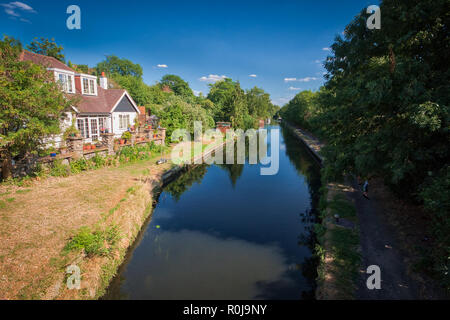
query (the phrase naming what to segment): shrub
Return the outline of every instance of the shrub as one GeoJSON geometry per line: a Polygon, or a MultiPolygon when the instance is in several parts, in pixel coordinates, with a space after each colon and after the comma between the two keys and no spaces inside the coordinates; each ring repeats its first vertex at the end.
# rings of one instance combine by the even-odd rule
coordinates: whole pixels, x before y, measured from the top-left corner
{"type": "Polygon", "coordinates": [[[450,190],[450,166],[439,171],[436,177],[430,177],[423,187],[420,196],[424,203],[425,208],[429,214],[431,219],[431,232],[434,239],[434,245],[432,249],[428,254],[427,260],[432,260],[425,264],[431,273],[441,279],[444,287],[450,291],[450,277],[449,275],[450,263],[450,196],[448,190],[450,190]]]}
{"type": "Polygon", "coordinates": [[[83,250],[89,256],[95,256],[93,255],[104,256],[110,254],[115,247],[118,242],[121,238],[119,227],[117,225],[113,225],[105,230],[97,230],[93,231],[88,227],[81,227],[78,232],[66,245],[64,249],[65,252],[72,251],[78,251],[83,250]]]}
{"type": "Polygon", "coordinates": [[[66,177],[70,175],[71,170],[69,166],[67,165],[62,164],[62,161],[60,160],[54,160],[50,170],[50,174],[51,176],[60,177],[66,177]]]}
{"type": "Polygon", "coordinates": [[[129,140],[131,139],[131,133],[129,131],[125,131],[122,135],[122,139],[129,140]]]}

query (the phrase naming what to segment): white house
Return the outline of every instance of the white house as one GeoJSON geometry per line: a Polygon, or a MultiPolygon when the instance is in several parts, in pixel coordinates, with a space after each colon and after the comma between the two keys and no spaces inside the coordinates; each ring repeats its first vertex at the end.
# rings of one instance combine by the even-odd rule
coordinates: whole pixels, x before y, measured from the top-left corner
{"type": "MultiPolygon", "coordinates": [[[[122,89],[108,89],[108,79],[102,74],[98,82],[96,76],[86,74],[78,73],[60,61],[55,58],[37,54],[24,50],[19,58],[23,61],[30,61],[45,66],[49,72],[54,74],[55,81],[59,82],[63,91],[69,96],[79,97],[80,102],[75,106],[72,107],[74,112],[76,126],[87,143],[99,140],[101,132],[113,133],[116,138],[120,137],[129,127],[134,125],[135,118],[139,116],[140,112],[138,107],[126,90],[122,89]]],[[[72,114],[68,112],[68,116],[62,125],[62,131],[72,124],[72,114]]],[[[58,145],[61,139],[59,137],[54,140],[58,145]]]]}

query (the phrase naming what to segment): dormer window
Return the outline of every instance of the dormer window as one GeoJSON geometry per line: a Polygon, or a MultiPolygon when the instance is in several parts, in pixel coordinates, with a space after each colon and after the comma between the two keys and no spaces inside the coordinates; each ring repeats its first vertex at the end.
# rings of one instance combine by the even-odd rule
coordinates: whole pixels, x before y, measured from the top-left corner
{"type": "Polygon", "coordinates": [[[72,75],[61,73],[59,73],[58,76],[58,80],[60,84],[63,91],[69,93],[74,93],[74,88],[73,83],[74,85],[73,77],[72,75]]]}
{"type": "Polygon", "coordinates": [[[95,95],[97,94],[96,82],[95,80],[90,78],[82,77],[82,88],[83,92],[81,93],[88,95],[95,95]]]}

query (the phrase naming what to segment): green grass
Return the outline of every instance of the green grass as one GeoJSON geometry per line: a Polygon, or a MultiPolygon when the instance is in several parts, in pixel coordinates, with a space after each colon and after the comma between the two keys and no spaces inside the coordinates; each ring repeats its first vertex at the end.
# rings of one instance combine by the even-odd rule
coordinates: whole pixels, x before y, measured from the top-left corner
{"type": "Polygon", "coordinates": [[[88,256],[92,256],[96,255],[101,256],[105,256],[109,255],[121,237],[119,227],[114,225],[104,230],[96,230],[92,231],[89,227],[84,227],[80,228],[77,234],[68,242],[63,250],[66,253],[70,251],[79,251],[83,250],[88,256]]]}
{"type": "Polygon", "coordinates": [[[340,194],[336,194],[338,195],[334,196],[332,201],[327,204],[327,206],[330,210],[331,217],[332,216],[336,215],[334,214],[339,214],[340,218],[345,218],[353,221],[356,222],[356,209],[354,205],[346,199],[344,195],[340,194]]]}
{"type": "Polygon", "coordinates": [[[17,189],[16,194],[22,194],[27,193],[33,191],[30,189],[24,189],[20,190],[18,190],[17,189]]]}

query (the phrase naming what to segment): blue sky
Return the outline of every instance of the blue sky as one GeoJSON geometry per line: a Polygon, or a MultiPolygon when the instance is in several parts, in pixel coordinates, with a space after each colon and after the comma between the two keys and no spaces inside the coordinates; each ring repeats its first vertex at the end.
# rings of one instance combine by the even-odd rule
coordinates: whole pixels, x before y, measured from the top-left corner
{"type": "Polygon", "coordinates": [[[93,66],[110,53],[140,64],[144,70],[145,83],[153,84],[166,74],[177,74],[187,81],[193,90],[207,94],[208,84],[224,76],[240,81],[242,88],[261,87],[271,94],[273,102],[281,106],[301,90],[318,89],[323,83],[324,68],[321,64],[329,53],[327,49],[335,38],[361,9],[373,4],[379,4],[379,0],[307,1],[282,0],[272,1],[236,0],[148,1],[138,0],[116,1],[53,0],[41,1],[36,0],[10,1],[0,0],[0,29],[2,34],[16,37],[26,45],[35,37],[55,38],[56,42],[64,47],[65,58],[75,63],[93,66]],[[77,4],[81,10],[81,30],[69,30],[66,26],[67,6],[77,4]]]}

